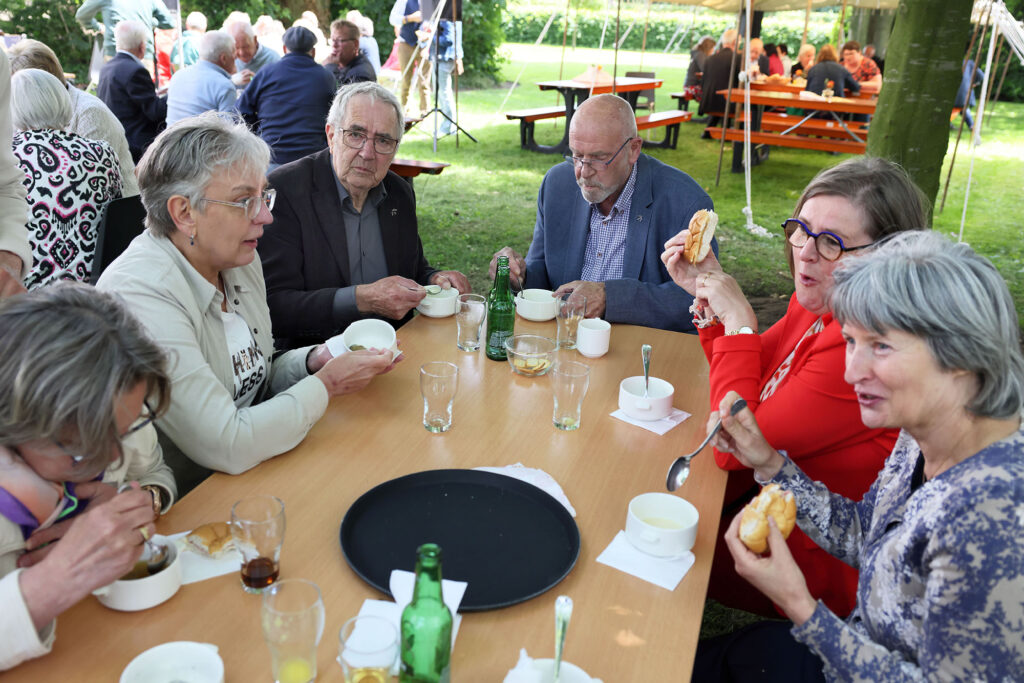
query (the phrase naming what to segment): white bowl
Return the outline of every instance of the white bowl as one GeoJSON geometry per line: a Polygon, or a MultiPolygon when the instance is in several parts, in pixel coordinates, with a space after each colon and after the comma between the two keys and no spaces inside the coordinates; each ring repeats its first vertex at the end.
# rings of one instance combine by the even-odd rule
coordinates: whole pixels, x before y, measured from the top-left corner
{"type": "Polygon", "coordinates": [[[459,291],[453,287],[446,289],[441,289],[438,294],[427,294],[420,302],[416,308],[419,312],[430,317],[448,317],[455,313],[457,308],[459,291]]]}
{"type": "Polygon", "coordinates": [[[160,604],[171,598],[178,590],[182,583],[182,574],[180,553],[174,543],[161,536],[155,536],[153,540],[157,544],[166,546],[170,555],[169,565],[155,574],[139,579],[118,580],[93,591],[99,602],[109,608],[121,611],[137,611],[147,609],[160,604]]]}
{"type": "Polygon", "coordinates": [[[635,376],[624,379],[620,384],[618,407],[628,416],[636,420],[647,421],[662,419],[671,414],[673,408],[674,388],[669,382],[650,376],[648,396],[644,399],[644,376],[635,376]]]}
{"type": "MultiPolygon", "coordinates": [[[[559,679],[560,683],[592,683],[593,679],[583,670],[570,662],[563,660],[560,667],[559,674],[559,679]]],[[[541,681],[549,681],[553,679],[554,671],[554,659],[539,659],[533,661],[533,668],[534,672],[539,673],[541,681]]]]}
{"type": "Polygon", "coordinates": [[[146,650],[133,659],[125,669],[120,678],[120,683],[170,683],[177,681],[192,683],[224,683],[224,666],[216,645],[187,641],[177,641],[162,644],[146,650]]]}
{"type": "Polygon", "coordinates": [[[633,498],[628,507],[625,534],[628,541],[639,550],[650,555],[660,557],[675,557],[692,549],[696,539],[699,514],[695,506],[683,499],[666,493],[654,492],[639,495],[633,498]]]}
{"type": "Polygon", "coordinates": [[[397,339],[394,328],[387,322],[377,319],[363,319],[350,324],[341,335],[342,342],[346,350],[351,350],[353,345],[361,346],[365,349],[387,349],[391,351],[394,357],[398,355],[397,339]]]}
{"type": "Polygon", "coordinates": [[[515,299],[516,312],[526,320],[541,322],[553,319],[558,313],[558,301],[551,290],[541,289],[524,289],[515,299]]]}

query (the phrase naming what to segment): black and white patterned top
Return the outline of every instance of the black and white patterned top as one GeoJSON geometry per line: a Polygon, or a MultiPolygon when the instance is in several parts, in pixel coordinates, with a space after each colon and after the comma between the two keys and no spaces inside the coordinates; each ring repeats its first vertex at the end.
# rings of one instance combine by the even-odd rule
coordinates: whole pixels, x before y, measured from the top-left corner
{"type": "Polygon", "coordinates": [[[33,255],[33,265],[25,284],[29,290],[59,280],[87,281],[90,276],[99,227],[106,203],[121,196],[122,184],[118,159],[107,142],[87,139],[73,133],[57,130],[31,130],[17,133],[13,138],[13,152],[25,174],[24,185],[27,191],[29,239],[33,255]]]}
{"type": "Polygon", "coordinates": [[[827,551],[860,570],[857,607],[844,623],[820,602],[809,621],[792,629],[796,639],[808,645],[823,659],[829,680],[856,681],[1024,681],[1024,431],[1019,431],[921,484],[921,451],[916,441],[903,431],[878,478],[860,503],[830,493],[825,486],[811,480],[789,460],[773,480],[796,494],[799,527],[827,551]]]}

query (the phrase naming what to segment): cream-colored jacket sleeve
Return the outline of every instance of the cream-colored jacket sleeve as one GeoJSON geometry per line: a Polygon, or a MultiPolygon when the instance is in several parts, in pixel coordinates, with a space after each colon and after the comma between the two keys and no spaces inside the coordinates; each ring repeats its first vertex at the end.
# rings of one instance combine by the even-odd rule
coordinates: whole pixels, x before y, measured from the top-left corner
{"type": "Polygon", "coordinates": [[[32,266],[32,254],[29,246],[27,224],[28,210],[23,182],[25,177],[13,154],[12,147],[13,132],[10,111],[10,68],[6,54],[0,49],[0,251],[12,252],[22,259],[22,280],[27,276],[32,266]]]}
{"type": "Polygon", "coordinates": [[[5,574],[0,580],[0,671],[10,669],[27,660],[45,655],[51,651],[55,638],[55,621],[51,622],[40,632],[35,629],[20,588],[19,577],[21,569],[5,574]]]}
{"type": "Polygon", "coordinates": [[[138,481],[140,485],[153,485],[158,487],[165,493],[162,497],[163,505],[162,514],[167,512],[177,497],[177,488],[172,470],[164,461],[161,447],[158,441],[156,428],[150,425],[122,439],[121,445],[124,456],[114,467],[109,467],[104,474],[104,481],[116,485],[132,481],[138,481]]]}

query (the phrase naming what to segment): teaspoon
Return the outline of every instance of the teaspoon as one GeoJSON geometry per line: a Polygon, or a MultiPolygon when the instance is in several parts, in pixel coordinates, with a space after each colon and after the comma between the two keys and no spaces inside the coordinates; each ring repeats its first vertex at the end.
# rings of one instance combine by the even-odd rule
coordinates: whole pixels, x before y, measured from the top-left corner
{"type": "MultiPolygon", "coordinates": [[[[690,462],[694,456],[701,452],[713,437],[718,433],[722,425],[722,421],[720,417],[716,424],[701,444],[692,452],[686,455],[678,457],[672,464],[668,472],[666,486],[669,491],[674,491],[682,485],[688,477],[690,470],[690,462]]],[[[744,399],[740,398],[732,404],[729,412],[733,417],[747,405],[744,399]]]]}

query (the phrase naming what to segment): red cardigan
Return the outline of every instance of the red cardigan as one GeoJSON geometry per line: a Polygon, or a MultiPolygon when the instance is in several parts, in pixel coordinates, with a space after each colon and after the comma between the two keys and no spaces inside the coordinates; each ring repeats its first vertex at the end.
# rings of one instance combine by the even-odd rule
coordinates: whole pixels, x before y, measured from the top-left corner
{"type": "MultiPolygon", "coordinates": [[[[859,501],[876,477],[896,441],[898,430],[867,429],[861,421],[859,407],[852,387],[843,378],[845,366],[845,345],[839,324],[828,314],[823,317],[824,330],[805,339],[796,351],[788,375],[762,405],[759,399],[764,386],[817,317],[798,304],[795,293],[783,318],[762,334],[725,335],[721,325],[700,330],[701,342],[710,364],[710,395],[712,410],[716,410],[723,395],[735,389],[753,410],[765,438],[775,448],[786,452],[811,478],[825,483],[831,491],[859,501]]],[[[847,615],[856,603],[857,571],[826,553],[797,528],[787,541],[814,597],[823,600],[836,614],[847,615]]],[[[730,476],[730,486],[736,496],[754,483],[752,474],[730,454],[714,451],[717,464],[725,470],[745,470],[730,476]]]]}

